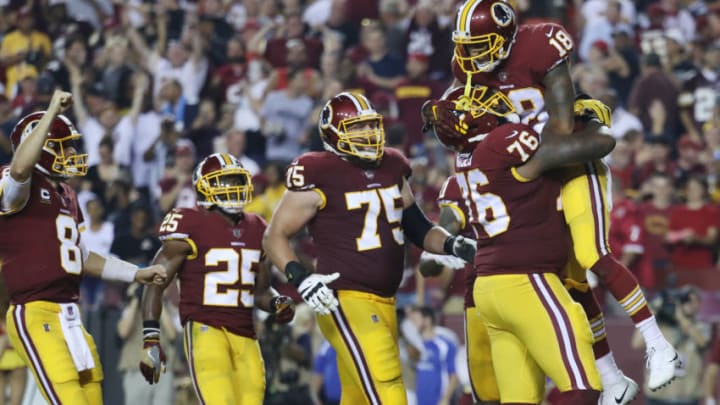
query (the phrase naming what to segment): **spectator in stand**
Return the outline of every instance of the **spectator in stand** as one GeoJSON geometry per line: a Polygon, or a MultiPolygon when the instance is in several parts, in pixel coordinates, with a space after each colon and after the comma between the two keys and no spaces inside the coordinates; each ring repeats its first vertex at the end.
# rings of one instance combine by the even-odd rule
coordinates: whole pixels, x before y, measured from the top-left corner
{"type": "Polygon", "coordinates": [[[707,171],[706,167],[701,160],[701,155],[704,149],[703,143],[697,141],[687,134],[678,140],[677,144],[678,156],[676,161],[674,179],[677,185],[684,185],[691,176],[698,176],[703,177],[707,176],[707,171]]]}
{"type": "Polygon", "coordinates": [[[270,162],[264,167],[262,175],[266,183],[265,191],[262,194],[258,193],[253,197],[253,201],[245,207],[245,211],[258,214],[269,221],[275,209],[286,189],[284,179],[284,165],[276,162],[270,162]]]}
{"type": "Polygon", "coordinates": [[[120,319],[117,325],[117,335],[122,341],[122,347],[118,367],[123,376],[123,384],[126,405],[165,405],[174,403],[174,369],[179,357],[174,342],[181,329],[177,307],[169,300],[165,298],[167,294],[163,295],[163,310],[160,318],[161,338],[161,344],[165,351],[166,361],[166,371],[158,383],[154,385],[147,384],[138,367],[141,360],[141,352],[136,349],[142,345],[142,318],[140,306],[143,290],[141,285],[134,283],[126,289],[126,303],[120,319]]]}
{"type": "Polygon", "coordinates": [[[10,164],[12,152],[12,146],[10,140],[10,135],[15,125],[17,118],[14,114],[8,99],[0,92],[0,165],[10,164]]]}
{"type": "Polygon", "coordinates": [[[302,40],[294,38],[286,41],[286,53],[287,65],[282,67],[275,68],[268,78],[268,82],[265,91],[265,95],[274,90],[283,90],[287,89],[289,85],[291,72],[300,72],[303,78],[304,84],[304,91],[309,96],[314,98],[317,94],[317,90],[321,85],[319,72],[313,67],[308,64],[308,58],[306,46],[302,40]]]}
{"type": "Polygon", "coordinates": [[[210,87],[216,101],[235,101],[244,90],[246,85],[247,65],[245,50],[245,44],[240,36],[235,36],[228,41],[226,47],[224,63],[215,69],[210,78],[210,87]]]}
{"type": "Polygon", "coordinates": [[[277,27],[274,37],[268,41],[265,48],[264,57],[267,62],[274,68],[284,67],[289,66],[288,48],[289,40],[296,39],[303,43],[306,54],[307,67],[319,67],[319,60],[323,50],[323,45],[321,41],[315,38],[305,36],[305,32],[306,28],[299,13],[292,12],[285,15],[284,22],[277,27]]]}
{"type": "MultiPolygon", "coordinates": [[[[113,224],[105,219],[105,208],[102,200],[97,195],[86,202],[87,220],[86,230],[82,232],[82,240],[88,250],[107,256],[110,254],[115,235],[115,230],[113,224]]],[[[102,300],[103,282],[99,278],[88,276],[81,279],[81,288],[80,292],[83,298],[82,302],[84,308],[94,308],[102,300]]]]}
{"type": "Polygon", "coordinates": [[[409,317],[420,333],[423,341],[425,352],[416,364],[416,392],[418,405],[449,405],[453,398],[458,381],[455,371],[455,361],[457,350],[456,343],[444,336],[437,334],[436,329],[437,321],[435,311],[428,307],[422,307],[411,311],[409,317]]]}
{"type": "MultiPolygon", "coordinates": [[[[636,177],[636,167],[634,163],[634,159],[633,152],[629,143],[624,139],[618,139],[614,148],[610,156],[609,167],[613,178],[620,182],[624,189],[621,189],[622,193],[627,196],[632,193],[636,193],[637,185],[635,181],[636,177]]],[[[615,183],[613,179],[613,188],[615,183]]]]}
{"type": "Polygon", "coordinates": [[[35,19],[33,15],[31,5],[25,5],[16,12],[16,29],[4,35],[0,49],[0,58],[5,69],[5,93],[8,98],[15,97],[15,86],[20,80],[21,67],[31,65],[41,70],[51,55],[51,43],[47,34],[35,29],[35,19]]]}
{"type": "Polygon", "coordinates": [[[176,128],[179,132],[190,128],[191,124],[190,119],[194,118],[194,113],[192,117],[188,110],[188,104],[183,94],[183,86],[177,79],[167,79],[161,86],[160,90],[157,96],[158,103],[160,104],[160,111],[163,116],[168,117],[172,117],[176,128]]]}
{"type": "Polygon", "coordinates": [[[31,108],[38,102],[38,90],[37,71],[35,67],[31,65],[24,65],[18,68],[18,75],[17,92],[11,103],[15,116],[21,116],[26,109],[31,108]]]}
{"type": "Polygon", "coordinates": [[[129,168],[123,165],[118,164],[114,159],[114,144],[111,137],[107,136],[100,141],[98,149],[100,157],[100,161],[96,164],[89,167],[87,175],[83,179],[83,189],[93,191],[103,202],[107,202],[109,199],[107,192],[110,184],[118,179],[128,180],[132,178],[129,168]]]}
{"type": "MultiPolygon", "coordinates": [[[[675,81],[677,86],[681,87],[683,83],[691,79],[697,72],[697,68],[693,63],[688,52],[689,46],[687,39],[679,30],[673,29],[665,32],[665,43],[666,47],[665,58],[665,70],[671,73],[671,78],[675,81]]],[[[682,108],[682,99],[683,95],[681,94],[681,100],[679,103],[682,108]]]]}
{"type": "MultiPolygon", "coordinates": [[[[402,0],[380,0],[379,9],[379,22],[383,27],[385,34],[387,47],[389,51],[397,55],[402,55],[406,52],[408,39],[407,40],[408,23],[406,16],[408,15],[407,4],[402,0]]],[[[445,65],[448,66],[447,62],[449,58],[445,60],[445,65]]],[[[414,21],[409,21],[411,26],[414,21]]]]}
{"type": "Polygon", "coordinates": [[[702,129],[704,125],[713,121],[718,108],[718,95],[720,91],[720,44],[711,44],[706,47],[703,59],[703,64],[693,77],[683,83],[678,102],[681,108],[680,116],[685,129],[692,139],[702,144],[702,129]]]}
{"type": "Polygon", "coordinates": [[[217,117],[216,105],[211,99],[202,99],[199,105],[198,114],[188,130],[185,133],[185,137],[191,141],[194,145],[198,156],[207,156],[213,153],[215,140],[221,135],[221,131],[218,127],[219,123],[217,117]]]}
{"type": "Polygon", "coordinates": [[[132,100],[132,82],[133,70],[130,64],[128,44],[127,39],[117,36],[113,36],[108,39],[95,62],[96,69],[100,69],[99,80],[103,85],[108,99],[114,103],[121,109],[126,109],[130,107],[132,100]]]}
{"type": "Polygon", "coordinates": [[[63,58],[54,60],[49,63],[47,68],[53,79],[54,85],[62,89],[71,89],[70,75],[70,71],[66,65],[78,66],[83,74],[82,70],[88,69],[90,64],[87,61],[88,50],[85,38],[76,33],[67,37],[66,36],[63,58]]]}
{"type": "Polygon", "coordinates": [[[703,386],[705,401],[704,405],[717,405],[718,401],[718,396],[717,388],[720,384],[718,384],[718,379],[720,368],[720,333],[717,332],[718,328],[716,324],[716,332],[714,338],[714,341],[710,355],[708,359],[708,364],[705,372],[703,386]]]}
{"type": "MultiPolygon", "coordinates": [[[[638,159],[638,181],[641,185],[654,174],[661,174],[669,176],[675,182],[676,162],[671,160],[669,141],[663,137],[655,138],[651,138],[647,139],[643,146],[643,154],[647,155],[644,162],[638,159]]],[[[662,108],[660,102],[656,104],[657,107],[662,108]]]]}
{"type": "Polygon", "coordinates": [[[152,195],[156,199],[158,192],[157,187],[161,179],[165,177],[166,168],[173,165],[175,152],[175,145],[180,139],[180,132],[176,130],[172,116],[159,118],[159,113],[155,118],[148,113],[148,121],[152,121],[156,118],[160,119],[159,129],[159,133],[152,144],[143,152],[142,159],[147,165],[145,173],[147,173],[147,185],[150,189],[152,195]]]}
{"type": "Polygon", "coordinates": [[[613,136],[617,139],[624,138],[627,132],[632,130],[642,132],[643,129],[642,124],[638,118],[626,110],[623,106],[618,104],[618,93],[613,89],[607,89],[596,97],[612,109],[612,125],[610,129],[613,136]]]}
{"type": "Polygon", "coordinates": [[[716,206],[707,202],[707,182],[703,177],[693,176],[688,179],[685,188],[685,203],[673,207],[670,217],[669,230],[666,236],[666,241],[671,247],[671,262],[674,270],[679,272],[697,270],[710,270],[714,265],[713,250],[718,239],[718,227],[719,213],[716,206]]]}
{"type": "Polygon", "coordinates": [[[225,152],[230,154],[239,160],[243,167],[250,172],[251,176],[254,176],[260,173],[260,168],[256,162],[247,156],[245,155],[246,143],[247,141],[245,132],[238,129],[232,129],[225,133],[222,139],[225,142],[216,149],[216,152],[225,152]]]}
{"type": "Polygon", "coordinates": [[[634,201],[626,197],[623,183],[619,178],[613,178],[611,183],[613,188],[612,193],[613,202],[610,221],[609,241],[611,250],[616,259],[629,269],[638,277],[642,276],[639,266],[641,257],[645,252],[642,219],[642,215],[634,201]]]}
{"type": "Polygon", "coordinates": [[[406,64],[407,77],[401,81],[395,89],[394,93],[397,103],[399,120],[404,125],[407,132],[406,143],[403,148],[407,157],[413,157],[419,154],[423,149],[425,137],[422,131],[423,124],[421,115],[417,113],[427,99],[439,99],[445,90],[443,84],[428,77],[429,58],[427,54],[419,53],[409,53],[406,64]]]}
{"type": "Polygon", "coordinates": [[[591,48],[598,40],[608,44],[612,43],[612,33],[621,28],[626,28],[631,30],[630,26],[623,22],[621,11],[621,2],[616,0],[611,0],[606,2],[606,8],[604,14],[587,22],[584,28],[578,50],[578,54],[583,61],[590,61],[591,48]]]}
{"type": "Polygon", "coordinates": [[[341,388],[338,368],[336,359],[337,355],[334,348],[324,339],[317,351],[314,360],[313,372],[310,385],[312,398],[313,396],[314,405],[339,405],[341,397],[341,388]]]}
{"type": "Polygon", "coordinates": [[[302,71],[289,71],[288,76],[288,87],[284,90],[276,90],[269,93],[264,102],[260,114],[263,120],[263,134],[267,139],[266,159],[288,163],[300,155],[307,139],[308,119],[313,108],[314,104],[312,100],[305,92],[306,80],[302,71]]]}
{"type": "Polygon", "coordinates": [[[339,35],[343,51],[355,46],[358,42],[359,32],[359,27],[347,18],[346,7],[346,3],[347,3],[353,0],[331,0],[330,14],[326,23],[326,29],[338,35],[339,35]]]}
{"type": "Polygon", "coordinates": [[[429,66],[428,71],[433,79],[446,78],[450,76],[450,65],[446,62],[452,58],[453,48],[445,45],[449,42],[451,35],[451,22],[444,19],[435,12],[439,8],[434,0],[419,0],[410,15],[409,25],[406,30],[405,45],[403,49],[406,53],[417,52],[423,53],[429,56],[429,66]]]}
{"type": "Polygon", "coordinates": [[[135,203],[129,206],[130,218],[128,225],[124,228],[115,227],[116,231],[116,235],[110,250],[111,253],[125,260],[137,265],[145,265],[151,262],[155,253],[161,244],[155,236],[154,224],[149,208],[140,203],[135,203]]]}
{"type": "Polygon", "coordinates": [[[618,104],[626,108],[630,91],[634,82],[640,73],[640,64],[635,42],[635,37],[632,29],[625,25],[620,25],[614,29],[612,36],[614,47],[614,53],[617,55],[612,66],[616,68],[622,64],[626,65],[628,69],[628,74],[624,78],[613,74],[610,75],[610,82],[613,88],[618,94],[618,104]]]}
{"type": "Polygon", "coordinates": [[[368,32],[363,38],[363,45],[368,51],[368,56],[358,67],[357,73],[360,78],[367,81],[374,86],[391,91],[402,81],[405,73],[404,64],[401,58],[397,55],[390,53],[386,46],[386,40],[384,31],[380,27],[376,27],[368,32]]]}
{"type": "Polygon", "coordinates": [[[660,173],[656,173],[643,183],[641,195],[652,198],[639,207],[643,215],[642,222],[644,227],[645,245],[645,254],[641,257],[639,281],[643,287],[650,289],[663,288],[663,278],[667,272],[671,270],[670,252],[665,239],[670,226],[670,220],[674,190],[673,183],[670,177],[660,173]]]}
{"type": "Polygon", "coordinates": [[[671,140],[675,139],[679,125],[677,100],[678,102],[678,91],[668,74],[663,71],[660,56],[654,53],[645,55],[641,69],[641,75],[634,83],[628,99],[629,111],[641,120],[645,129],[650,131],[653,136],[663,136],[671,140]],[[662,116],[657,112],[662,106],[662,116]]]}
{"type": "Polygon", "coordinates": [[[192,182],[192,177],[196,159],[196,153],[195,148],[191,141],[185,139],[181,139],[176,142],[175,149],[174,162],[172,167],[168,171],[165,177],[159,182],[159,189],[160,193],[158,202],[160,209],[163,214],[168,212],[173,208],[194,208],[197,199],[196,192],[192,182]]]}

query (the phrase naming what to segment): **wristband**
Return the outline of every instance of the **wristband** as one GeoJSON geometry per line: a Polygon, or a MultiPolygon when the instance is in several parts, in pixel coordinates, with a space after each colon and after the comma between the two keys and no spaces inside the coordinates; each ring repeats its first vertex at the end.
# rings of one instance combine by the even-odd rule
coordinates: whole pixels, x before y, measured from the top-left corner
{"type": "Polygon", "coordinates": [[[455,241],[457,238],[457,236],[449,236],[445,241],[443,247],[444,252],[448,255],[456,256],[454,251],[453,248],[455,241]]]}
{"type": "Polygon", "coordinates": [[[286,264],[285,273],[287,277],[289,282],[297,288],[302,282],[310,274],[307,270],[303,265],[296,261],[292,261],[286,264]]]}
{"type": "Polygon", "coordinates": [[[135,275],[139,269],[138,266],[132,264],[114,257],[105,257],[105,263],[102,269],[101,278],[105,280],[119,281],[129,283],[133,282],[135,278],[135,275]]]}
{"type": "Polygon", "coordinates": [[[160,331],[160,326],[159,321],[155,320],[144,320],[143,323],[143,340],[152,339],[159,339],[160,331]]]}

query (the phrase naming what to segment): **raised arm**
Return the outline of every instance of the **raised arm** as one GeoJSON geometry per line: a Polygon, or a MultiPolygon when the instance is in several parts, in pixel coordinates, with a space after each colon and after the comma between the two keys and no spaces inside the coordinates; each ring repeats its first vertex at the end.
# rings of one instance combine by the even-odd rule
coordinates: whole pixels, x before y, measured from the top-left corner
{"type": "Polygon", "coordinates": [[[73,104],[73,110],[79,126],[82,127],[88,120],[90,116],[84,104],[82,86],[83,80],[81,71],[79,67],[71,63],[66,63],[66,67],[69,69],[70,81],[72,92],[76,95],[77,99],[73,104]]]}

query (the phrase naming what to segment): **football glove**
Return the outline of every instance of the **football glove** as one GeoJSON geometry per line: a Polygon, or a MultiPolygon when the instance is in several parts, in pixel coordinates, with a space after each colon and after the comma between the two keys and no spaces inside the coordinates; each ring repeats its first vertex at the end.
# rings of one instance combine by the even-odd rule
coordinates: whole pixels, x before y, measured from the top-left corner
{"type": "Polygon", "coordinates": [[[604,103],[598,100],[589,98],[588,96],[583,95],[579,95],[574,102],[574,113],[578,116],[588,116],[589,119],[596,119],[606,126],[610,128],[612,120],[612,110],[604,103]]]}
{"type": "Polygon", "coordinates": [[[271,302],[271,308],[273,312],[274,321],[281,324],[286,324],[292,321],[294,317],[295,312],[294,308],[295,304],[293,300],[287,296],[280,295],[273,298],[271,302]]]}
{"type": "Polygon", "coordinates": [[[328,315],[337,308],[339,304],[332,291],[327,285],[339,278],[340,274],[337,272],[329,275],[317,274],[312,274],[305,278],[300,284],[298,288],[299,293],[303,299],[311,308],[315,312],[321,315],[328,315]]]}
{"type": "Polygon", "coordinates": [[[467,136],[469,130],[469,126],[463,119],[464,114],[457,114],[456,105],[453,101],[445,100],[427,100],[422,107],[422,112],[424,123],[423,132],[434,127],[436,132],[446,137],[463,137],[467,136]]]}
{"type": "Polygon", "coordinates": [[[449,269],[455,270],[459,270],[464,268],[466,263],[458,257],[451,255],[444,255],[434,254],[423,250],[420,257],[420,261],[423,262],[430,261],[449,269]]]}
{"type": "Polygon", "coordinates": [[[166,370],[166,356],[160,344],[160,330],[158,321],[144,321],[143,326],[143,351],[139,367],[142,374],[148,383],[152,385],[159,382],[161,371],[163,374],[166,370]]]}
{"type": "Polygon", "coordinates": [[[468,263],[473,263],[475,254],[477,249],[477,241],[459,235],[457,236],[451,236],[446,239],[444,245],[444,249],[447,254],[451,254],[464,260],[468,263]]]}

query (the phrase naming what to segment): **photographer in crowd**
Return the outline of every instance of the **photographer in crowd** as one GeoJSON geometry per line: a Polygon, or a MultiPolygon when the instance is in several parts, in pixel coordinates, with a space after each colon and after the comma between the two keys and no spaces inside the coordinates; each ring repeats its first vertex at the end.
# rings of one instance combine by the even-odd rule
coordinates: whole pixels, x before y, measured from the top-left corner
{"type": "MultiPolygon", "coordinates": [[[[707,323],[701,321],[696,318],[701,306],[701,291],[693,286],[686,285],[678,289],[668,289],[661,292],[658,297],[651,304],[661,330],[668,340],[676,349],[681,359],[682,368],[676,369],[676,380],[670,385],[660,390],[652,392],[645,385],[645,393],[648,405],[700,405],[704,353],[710,344],[711,326],[707,323]]],[[[644,348],[642,337],[636,330],[632,340],[632,346],[635,350],[644,348]]]]}

